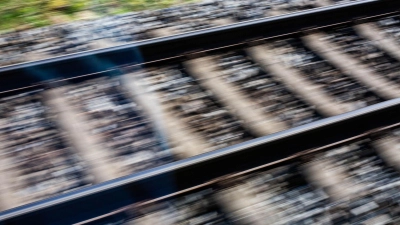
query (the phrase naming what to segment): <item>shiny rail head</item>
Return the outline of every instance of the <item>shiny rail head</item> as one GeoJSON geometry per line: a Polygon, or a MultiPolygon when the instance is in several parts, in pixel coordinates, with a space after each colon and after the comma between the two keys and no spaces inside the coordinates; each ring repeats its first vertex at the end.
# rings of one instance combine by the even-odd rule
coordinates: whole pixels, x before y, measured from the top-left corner
{"type": "Polygon", "coordinates": [[[168,41],[188,38],[200,35],[212,34],[212,33],[224,31],[270,22],[289,19],[309,14],[321,13],[344,8],[356,6],[367,5],[375,2],[386,1],[388,0],[361,0],[356,2],[343,3],[311,9],[275,16],[241,22],[199,30],[173,35],[165,37],[153,38],[120,45],[112,47],[86,51],[58,56],[47,59],[40,60],[0,67],[0,73],[12,70],[33,66],[43,65],[44,64],[57,62],[65,60],[74,59],[103,53],[107,53],[120,50],[129,49],[138,49],[143,46],[153,45],[168,41]]]}
{"type": "Polygon", "coordinates": [[[0,213],[0,221],[2,221],[20,216],[64,203],[84,197],[109,190],[160,175],[175,171],[176,170],[204,163],[210,160],[219,158],[260,146],[278,141],[284,140],[288,138],[303,134],[309,131],[337,124],[359,118],[375,112],[383,111],[395,107],[397,111],[400,106],[400,98],[380,103],[340,115],[324,119],[308,124],[304,125],[263,137],[252,140],[229,147],[213,151],[158,167],[146,170],[141,172],[95,185],[65,194],[36,202],[8,210],[4,211],[0,213]]]}

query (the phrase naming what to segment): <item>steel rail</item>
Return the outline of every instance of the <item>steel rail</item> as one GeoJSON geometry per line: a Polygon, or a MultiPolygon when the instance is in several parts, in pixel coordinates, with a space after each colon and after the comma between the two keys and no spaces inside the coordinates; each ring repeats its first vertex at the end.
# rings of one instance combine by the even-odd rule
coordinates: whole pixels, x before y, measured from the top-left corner
{"type": "Polygon", "coordinates": [[[0,67],[0,83],[8,85],[0,86],[0,92],[32,85],[46,80],[63,79],[104,71],[127,65],[136,65],[168,59],[180,59],[197,52],[205,52],[229,46],[242,45],[257,40],[295,33],[300,33],[305,30],[314,29],[352,22],[360,19],[395,13],[400,9],[400,2],[395,0],[366,0],[323,7],[271,17],[236,23],[229,25],[179,34],[171,36],[140,41],[113,47],[83,52],[9,66],[0,67]]]}
{"type": "MultiPolygon", "coordinates": [[[[400,122],[400,99],[394,99],[341,115],[324,119],[308,124],[225,148],[186,159],[117,179],[69,193],[12,209],[0,213],[0,221],[10,222],[28,218],[33,221],[40,217],[52,215],[62,212],[65,217],[69,219],[67,223],[77,222],[100,215],[124,206],[115,204],[120,200],[112,195],[119,192],[125,193],[132,198],[130,203],[158,198],[182,190],[202,184],[226,175],[248,170],[264,164],[271,163],[297,154],[303,151],[316,148],[356,136],[374,129],[395,124],[400,122]],[[88,210],[83,217],[75,216],[83,210],[88,210]],[[72,221],[74,214],[76,221],[72,221]],[[86,206],[82,208],[83,201],[86,206]],[[105,208],[100,210],[100,205],[105,208]],[[95,210],[91,214],[89,210],[95,210]]],[[[126,201],[122,203],[128,205],[126,201]]]]}
{"type": "Polygon", "coordinates": [[[194,191],[202,189],[225,182],[230,182],[230,181],[245,175],[271,168],[278,165],[282,165],[286,163],[290,163],[290,161],[295,160],[308,155],[323,151],[354,142],[359,140],[368,138],[375,135],[395,129],[400,127],[400,122],[392,125],[371,130],[361,134],[330,144],[321,147],[300,152],[292,156],[276,161],[269,163],[244,171],[229,175],[224,176],[213,180],[206,183],[202,184],[177,192],[155,199],[143,202],[137,203],[121,208],[100,216],[76,223],[76,225],[90,224],[90,223],[124,212],[140,207],[163,201],[176,197],[184,195],[194,191]]]}

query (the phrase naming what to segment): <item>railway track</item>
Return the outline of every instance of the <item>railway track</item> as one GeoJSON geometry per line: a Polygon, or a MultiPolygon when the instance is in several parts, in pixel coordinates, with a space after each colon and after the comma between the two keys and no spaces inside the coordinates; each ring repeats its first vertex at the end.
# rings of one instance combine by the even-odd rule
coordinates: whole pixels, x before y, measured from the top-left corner
{"type": "Polygon", "coordinates": [[[257,2],[253,1],[221,1],[209,2],[205,1],[194,4],[188,4],[160,10],[149,10],[141,12],[135,12],[114,16],[109,16],[99,19],[94,19],[75,22],[62,25],[57,25],[23,31],[10,32],[0,35],[0,50],[4,56],[0,61],[0,66],[3,66],[42,59],[89,50],[114,46],[147,39],[204,29],[244,21],[274,16],[342,3],[347,1],[314,0],[305,2],[291,1],[286,2],[270,1],[257,2]]]}
{"type": "Polygon", "coordinates": [[[298,33],[309,29],[334,25],[339,23],[350,24],[361,18],[367,18],[385,14],[394,14],[400,6],[398,2],[391,0],[368,0],[370,1],[355,2],[313,9],[302,12],[296,12],[289,14],[242,22],[229,25],[165,37],[146,40],[123,45],[73,54],[8,66],[0,68],[1,78],[7,80],[7,86],[1,91],[29,86],[44,80],[69,78],[93,73],[97,73],[129,64],[140,64],[169,59],[184,59],[194,53],[211,51],[226,46],[234,45],[238,47],[247,45],[253,41],[293,33],[298,33]],[[16,75],[23,77],[24,82],[12,82],[16,75]],[[320,19],[315,20],[316,16],[320,19]]]}
{"type": "Polygon", "coordinates": [[[392,127],[375,137],[360,136],[356,139],[333,146],[322,148],[317,151],[272,167],[267,167],[235,174],[190,190],[155,200],[132,205],[113,212],[78,224],[93,224],[100,222],[115,222],[131,224],[167,221],[174,223],[184,220],[217,223],[232,224],[263,224],[267,220],[273,224],[283,224],[297,222],[322,222],[335,224],[348,222],[352,224],[375,222],[396,222],[398,203],[396,191],[400,174],[392,167],[382,162],[386,159],[381,141],[395,140],[397,131],[392,127]],[[373,216],[366,213],[372,209],[377,211],[373,216]],[[341,170],[339,165],[347,164],[347,170],[341,170]],[[377,173],[381,176],[367,176],[365,170],[369,175],[377,173]],[[337,178],[341,182],[334,182],[337,178]],[[199,208],[198,204],[204,205],[199,208]]]}
{"type": "MultiPolygon", "coordinates": [[[[151,216],[168,214],[168,210],[198,203],[188,200],[162,200],[152,203],[115,210],[133,203],[201,190],[201,194],[191,194],[194,199],[203,198],[207,207],[206,216],[187,215],[177,210],[185,220],[213,220],[228,223],[256,223],[264,219],[246,211],[258,204],[257,198],[242,190],[268,174],[275,174],[264,184],[283,189],[298,187],[306,188],[298,195],[300,203],[303,195],[322,200],[310,204],[296,218],[290,210],[275,218],[277,224],[283,221],[365,221],[386,220],[397,216],[397,200],[370,199],[373,194],[385,196],[397,185],[397,173],[400,163],[396,153],[400,103],[399,99],[397,72],[398,59],[394,51],[399,45],[392,31],[396,24],[381,21],[392,21],[396,12],[380,15],[373,15],[367,9],[364,20],[347,21],[337,24],[250,42],[233,46],[221,46],[213,50],[140,65],[133,63],[115,68],[113,61],[114,54],[125,49],[102,51],[109,57],[109,64],[96,67],[97,73],[84,75],[86,61],[58,76],[49,76],[48,71],[59,71],[54,66],[89,57],[81,54],[30,64],[1,68],[4,84],[0,107],[3,112],[0,120],[1,158],[6,166],[0,175],[8,180],[1,187],[0,205],[4,211],[0,218],[6,224],[35,219],[39,223],[51,223],[62,218],[58,223],[100,223],[104,220],[140,220],[144,223],[158,219],[151,216]],[[357,213],[363,202],[371,204],[378,214],[370,218],[363,217],[365,212],[357,213]],[[28,80],[30,87],[18,89],[11,81],[28,75],[33,79],[28,80]],[[360,156],[352,160],[359,166],[344,172],[348,164],[344,160],[349,154],[360,156]],[[385,170],[385,181],[369,178],[379,176],[368,170],[385,170]],[[326,211],[312,213],[315,204],[328,204],[326,211]],[[294,176],[295,183],[286,184],[281,177],[294,176]],[[341,187],[334,180],[347,179],[341,187]],[[361,202],[350,206],[344,206],[350,201],[361,202]],[[38,160],[46,161],[46,165],[37,165],[38,160]],[[365,26],[375,27],[366,33],[365,26]],[[260,172],[269,168],[276,172],[260,172]],[[69,206],[70,212],[59,210],[69,206]],[[365,189],[371,186],[375,187],[371,192],[365,189]],[[350,214],[342,207],[350,207],[350,214]],[[77,66],[82,68],[70,74],[77,66]],[[11,202],[9,196],[17,196],[11,202]],[[142,217],[138,212],[150,215],[142,217]],[[72,74],[81,76],[69,78],[72,74]],[[17,71],[25,71],[16,76],[17,71]]],[[[259,209],[269,216],[289,197],[279,191],[264,194],[283,199],[259,209]]],[[[306,17],[314,13],[343,13],[347,8],[339,8],[297,15],[306,17]]],[[[226,32],[236,32],[254,25],[247,24],[239,29],[227,27],[226,32]]],[[[208,32],[223,35],[223,29],[208,32]]],[[[167,39],[160,43],[165,46],[174,38],[167,39]]],[[[256,193],[263,187],[249,187],[256,193]]],[[[349,8],[366,6],[352,3],[349,8]]],[[[99,52],[89,52],[93,58],[99,52]]],[[[178,35],[174,41],[184,37],[178,35]]],[[[375,0],[371,4],[381,4],[375,0]]]]}

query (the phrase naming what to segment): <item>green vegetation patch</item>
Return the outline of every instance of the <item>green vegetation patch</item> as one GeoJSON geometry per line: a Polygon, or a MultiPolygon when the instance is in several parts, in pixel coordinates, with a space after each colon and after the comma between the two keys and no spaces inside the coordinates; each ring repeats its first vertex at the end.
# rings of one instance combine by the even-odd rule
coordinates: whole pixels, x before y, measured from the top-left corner
{"type": "Polygon", "coordinates": [[[5,31],[20,29],[25,29],[45,26],[53,24],[67,22],[78,18],[77,13],[84,11],[90,11],[95,13],[100,16],[112,15],[141,10],[166,8],[178,4],[182,4],[197,1],[195,0],[0,0],[0,30],[5,31]]]}

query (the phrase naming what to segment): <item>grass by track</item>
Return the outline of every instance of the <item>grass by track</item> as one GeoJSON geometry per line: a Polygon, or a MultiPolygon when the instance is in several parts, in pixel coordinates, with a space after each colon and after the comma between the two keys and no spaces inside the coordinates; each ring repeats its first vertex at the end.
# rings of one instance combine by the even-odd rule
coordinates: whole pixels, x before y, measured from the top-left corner
{"type": "Polygon", "coordinates": [[[53,24],[64,23],[76,20],[100,17],[110,15],[114,15],[134,11],[138,11],[152,9],[157,9],[169,7],[173,5],[178,5],[197,1],[199,0],[0,0],[0,33],[4,33],[9,31],[26,29],[51,25],[53,24]]]}

